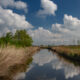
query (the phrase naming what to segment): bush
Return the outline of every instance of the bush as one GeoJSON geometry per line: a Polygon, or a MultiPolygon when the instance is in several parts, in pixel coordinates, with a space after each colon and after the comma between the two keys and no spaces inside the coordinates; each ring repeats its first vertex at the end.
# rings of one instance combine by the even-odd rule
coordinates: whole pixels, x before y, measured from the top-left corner
{"type": "Polygon", "coordinates": [[[30,34],[27,34],[26,30],[17,30],[15,34],[13,36],[11,32],[7,33],[5,37],[1,37],[0,40],[0,44],[1,46],[14,45],[20,47],[18,46],[22,47],[31,46],[33,41],[32,42],[32,38],[28,35],[30,34]]]}

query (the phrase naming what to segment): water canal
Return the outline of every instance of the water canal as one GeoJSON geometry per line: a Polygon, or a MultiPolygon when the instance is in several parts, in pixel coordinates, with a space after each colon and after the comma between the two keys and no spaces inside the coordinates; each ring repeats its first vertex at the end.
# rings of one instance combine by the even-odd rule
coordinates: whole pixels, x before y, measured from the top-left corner
{"type": "Polygon", "coordinates": [[[29,68],[24,72],[18,73],[14,78],[14,80],[80,80],[80,66],[79,65],[75,65],[67,60],[59,56],[55,53],[53,53],[53,52],[46,49],[43,49],[38,52],[33,56],[33,60],[29,66],[29,68]]]}

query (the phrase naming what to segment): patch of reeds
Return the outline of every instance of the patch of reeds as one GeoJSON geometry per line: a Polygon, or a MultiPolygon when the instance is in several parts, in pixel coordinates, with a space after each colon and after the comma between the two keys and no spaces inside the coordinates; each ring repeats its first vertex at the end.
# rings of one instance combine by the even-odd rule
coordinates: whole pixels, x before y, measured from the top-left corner
{"type": "Polygon", "coordinates": [[[80,61],[80,46],[57,46],[52,48],[53,50],[61,55],[62,55],[68,58],[80,61]]]}
{"type": "Polygon", "coordinates": [[[31,47],[21,48],[17,48],[13,46],[7,46],[9,47],[0,48],[0,79],[3,80],[7,80],[8,76],[10,79],[10,75],[12,77],[18,73],[23,71],[24,73],[26,70],[26,69],[31,62],[32,60],[32,56],[35,52],[39,50],[39,48],[37,47],[31,47]]]}

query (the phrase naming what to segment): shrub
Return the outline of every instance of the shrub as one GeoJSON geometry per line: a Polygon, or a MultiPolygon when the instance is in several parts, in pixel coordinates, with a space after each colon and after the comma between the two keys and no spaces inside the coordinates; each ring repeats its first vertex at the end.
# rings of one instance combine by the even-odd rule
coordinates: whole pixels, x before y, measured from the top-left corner
{"type": "Polygon", "coordinates": [[[31,46],[33,41],[32,42],[32,38],[28,35],[30,34],[27,34],[26,30],[17,30],[15,34],[13,36],[11,32],[7,33],[6,33],[5,37],[1,37],[0,40],[0,44],[1,46],[14,45],[20,47],[18,46],[22,47],[31,46]]]}

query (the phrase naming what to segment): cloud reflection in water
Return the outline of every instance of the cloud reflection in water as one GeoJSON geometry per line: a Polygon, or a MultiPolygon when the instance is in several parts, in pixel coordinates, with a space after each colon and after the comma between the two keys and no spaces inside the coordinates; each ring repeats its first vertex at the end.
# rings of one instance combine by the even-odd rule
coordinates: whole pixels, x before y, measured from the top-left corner
{"type": "MultiPolygon", "coordinates": [[[[23,73],[20,74],[21,76],[20,77],[22,76],[23,77],[25,78],[23,80],[32,80],[33,79],[33,80],[79,80],[80,79],[79,74],[80,74],[80,67],[79,66],[78,67],[74,66],[74,64],[66,62],[64,60],[60,59],[56,54],[52,54],[51,50],[50,52],[49,51],[45,49],[45,50],[42,50],[33,56],[33,58],[32,64],[30,66],[29,69],[26,71],[26,73],[24,73],[24,76],[22,76],[21,74],[23,74],[23,73]],[[77,78],[76,78],[77,75],[77,78]],[[26,75],[26,76],[25,76],[26,75]]],[[[19,78],[19,74],[17,80],[21,79],[19,78]]]]}

